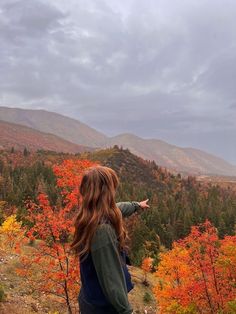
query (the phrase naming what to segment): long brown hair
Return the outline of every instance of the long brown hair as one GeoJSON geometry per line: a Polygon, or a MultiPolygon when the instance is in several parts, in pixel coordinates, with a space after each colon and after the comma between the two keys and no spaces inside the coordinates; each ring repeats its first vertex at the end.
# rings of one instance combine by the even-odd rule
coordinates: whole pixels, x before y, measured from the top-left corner
{"type": "Polygon", "coordinates": [[[120,249],[125,246],[126,232],[123,225],[121,212],[119,208],[117,208],[115,201],[115,193],[119,184],[119,180],[115,171],[108,167],[102,166],[94,166],[96,167],[91,167],[86,170],[82,178],[80,186],[80,193],[82,197],[82,201],[79,210],[75,223],[75,229],[73,241],[71,247],[80,258],[88,253],[90,249],[92,239],[100,223],[104,221],[109,222],[115,230],[118,240],[120,249]]]}

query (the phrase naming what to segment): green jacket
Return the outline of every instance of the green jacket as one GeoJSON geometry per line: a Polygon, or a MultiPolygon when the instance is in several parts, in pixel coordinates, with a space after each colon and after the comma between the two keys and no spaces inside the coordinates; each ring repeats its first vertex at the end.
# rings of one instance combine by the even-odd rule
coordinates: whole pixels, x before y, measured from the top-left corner
{"type": "MultiPolygon", "coordinates": [[[[98,278],[101,287],[108,301],[109,301],[119,314],[129,314],[133,311],[129,303],[128,298],[126,284],[124,275],[117,247],[118,243],[117,237],[114,229],[111,225],[104,223],[99,226],[92,240],[91,249],[91,254],[98,278]]],[[[122,202],[115,204],[120,208],[123,217],[127,217],[134,213],[138,209],[140,208],[138,202],[122,202]]]]}

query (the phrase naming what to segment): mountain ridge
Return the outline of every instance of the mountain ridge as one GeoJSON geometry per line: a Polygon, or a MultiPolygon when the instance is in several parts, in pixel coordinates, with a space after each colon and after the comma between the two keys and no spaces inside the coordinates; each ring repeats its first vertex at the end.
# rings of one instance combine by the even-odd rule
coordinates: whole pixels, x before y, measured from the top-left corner
{"type": "Polygon", "coordinates": [[[50,133],[56,135],[65,139],[66,140],[76,144],[88,146],[99,147],[99,143],[104,141],[106,135],[100,132],[80,121],[70,117],[65,116],[61,114],[41,109],[34,110],[34,109],[11,108],[5,107],[0,107],[0,120],[2,120],[13,123],[20,124],[27,126],[45,133],[50,133]],[[77,137],[77,131],[80,134],[80,138],[77,137]],[[90,145],[87,145],[88,141],[90,141],[90,145]]]}
{"type": "Polygon", "coordinates": [[[210,175],[236,175],[236,166],[231,164],[223,159],[214,155],[196,148],[188,147],[180,147],[176,145],[170,144],[162,140],[153,138],[148,139],[144,139],[134,134],[126,132],[112,137],[106,135],[78,120],[56,113],[43,110],[39,110],[16,108],[0,107],[0,120],[2,120],[28,126],[39,131],[54,134],[68,141],[76,144],[98,149],[111,147],[117,145],[130,149],[131,152],[145,159],[153,160],[158,164],[175,172],[197,175],[203,174],[210,175]]]}
{"type": "Polygon", "coordinates": [[[223,159],[198,149],[189,147],[184,147],[184,148],[173,145],[158,139],[144,139],[130,133],[125,133],[108,139],[104,146],[105,147],[109,147],[115,145],[115,144],[131,150],[131,152],[145,159],[154,160],[158,164],[167,168],[175,172],[189,172],[196,175],[203,174],[225,174],[229,175],[236,174],[236,166],[232,165],[223,159]]]}
{"type": "Polygon", "coordinates": [[[53,134],[42,132],[29,127],[18,124],[8,122],[0,120],[0,149],[8,149],[8,150],[13,148],[22,151],[25,147],[29,150],[35,151],[40,149],[66,153],[78,153],[86,151],[90,151],[94,149],[84,146],[75,144],[71,142],[65,140],[53,134]]]}

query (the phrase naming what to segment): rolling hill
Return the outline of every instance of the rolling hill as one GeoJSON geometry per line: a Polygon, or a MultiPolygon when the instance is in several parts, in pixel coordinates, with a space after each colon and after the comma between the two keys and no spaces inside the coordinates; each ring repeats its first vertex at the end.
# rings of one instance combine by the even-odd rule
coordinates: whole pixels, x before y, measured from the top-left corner
{"type": "Polygon", "coordinates": [[[92,149],[81,145],[75,144],[60,138],[52,134],[44,133],[28,127],[16,124],[3,121],[0,121],[0,149],[9,149],[13,148],[22,151],[25,147],[31,151],[35,151],[41,149],[45,150],[49,150],[57,152],[72,153],[76,153],[90,150],[92,149]]]}
{"type": "Polygon", "coordinates": [[[40,131],[53,134],[62,138],[72,143],[89,147],[98,148],[106,148],[118,145],[128,149],[133,153],[145,159],[153,160],[159,165],[166,167],[172,171],[187,174],[202,175],[200,174],[213,175],[236,175],[236,167],[223,159],[198,149],[179,147],[168,143],[158,139],[144,139],[132,134],[125,133],[113,137],[109,137],[79,121],[59,114],[42,110],[33,110],[14,108],[0,107],[0,119],[8,122],[20,124],[40,131]]]}
{"type": "Polygon", "coordinates": [[[122,134],[108,139],[104,146],[105,147],[109,147],[115,145],[115,144],[129,149],[133,153],[145,159],[154,160],[157,164],[165,167],[175,172],[188,173],[195,174],[193,175],[203,174],[236,175],[236,166],[232,165],[223,159],[198,149],[190,148],[184,148],[169,144],[163,141],[155,139],[144,139],[129,133],[125,134],[122,134]]]}
{"type": "Polygon", "coordinates": [[[103,134],[99,132],[83,123],[79,121],[53,112],[49,112],[44,110],[29,110],[25,109],[15,108],[0,107],[0,119],[9,122],[24,125],[31,128],[38,130],[42,132],[49,133],[56,135],[70,142],[81,145],[92,147],[99,147],[104,141],[107,137],[103,134]]]}

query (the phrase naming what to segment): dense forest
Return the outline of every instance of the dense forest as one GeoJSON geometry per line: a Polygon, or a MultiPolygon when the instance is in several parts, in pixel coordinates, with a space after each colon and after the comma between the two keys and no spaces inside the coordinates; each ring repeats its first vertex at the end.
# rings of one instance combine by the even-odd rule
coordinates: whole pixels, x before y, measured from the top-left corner
{"type": "Polygon", "coordinates": [[[171,248],[173,241],[180,239],[188,235],[192,226],[204,222],[207,218],[218,229],[219,237],[222,238],[226,235],[233,235],[235,231],[236,213],[236,193],[230,188],[224,189],[219,186],[206,183],[200,183],[193,177],[183,177],[179,174],[175,175],[169,172],[152,161],[146,161],[134,155],[128,150],[114,146],[113,148],[75,155],[41,151],[30,153],[26,148],[23,153],[12,150],[8,152],[0,152],[0,223],[8,214],[17,213],[17,219],[22,221],[27,227],[27,208],[26,203],[29,199],[37,203],[37,195],[42,192],[47,194],[51,205],[59,205],[62,201],[56,182],[55,174],[52,169],[52,165],[59,164],[64,160],[88,159],[113,168],[117,173],[120,179],[120,184],[117,194],[117,201],[122,201],[150,199],[150,209],[136,214],[126,221],[130,238],[129,243],[131,259],[134,265],[140,265],[144,256],[153,256],[157,262],[158,251],[171,248]]]}

